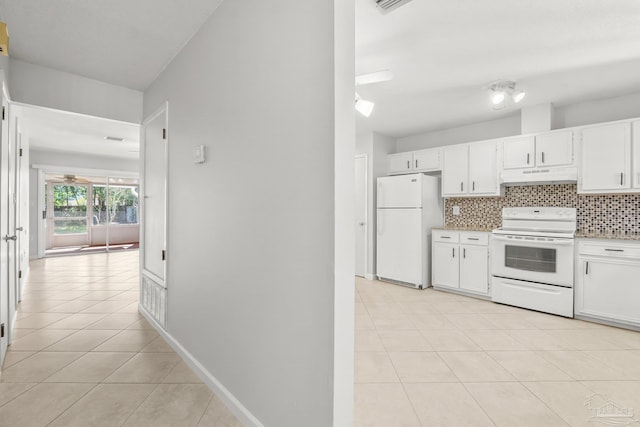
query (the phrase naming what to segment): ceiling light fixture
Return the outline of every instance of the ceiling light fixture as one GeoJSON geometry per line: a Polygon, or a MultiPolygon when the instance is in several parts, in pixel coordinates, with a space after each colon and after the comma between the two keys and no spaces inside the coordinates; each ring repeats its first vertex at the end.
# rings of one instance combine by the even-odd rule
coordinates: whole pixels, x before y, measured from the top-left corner
{"type": "Polygon", "coordinates": [[[499,80],[488,85],[487,89],[490,93],[490,98],[493,109],[498,110],[505,108],[506,104],[507,96],[508,95],[514,103],[518,103],[522,101],[527,93],[516,89],[516,82],[505,80],[499,80]]]}
{"type": "Polygon", "coordinates": [[[355,109],[361,114],[366,117],[370,116],[373,110],[375,105],[373,102],[362,99],[357,92],[355,95],[355,109]]]}

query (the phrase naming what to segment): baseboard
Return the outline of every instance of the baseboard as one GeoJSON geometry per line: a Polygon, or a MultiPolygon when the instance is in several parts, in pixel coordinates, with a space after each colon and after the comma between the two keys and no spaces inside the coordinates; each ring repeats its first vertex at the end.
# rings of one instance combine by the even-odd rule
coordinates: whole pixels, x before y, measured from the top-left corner
{"type": "Polygon", "coordinates": [[[370,280],[376,280],[377,278],[377,276],[373,274],[366,273],[364,276],[365,279],[370,280]]]}
{"type": "Polygon", "coordinates": [[[176,340],[154,320],[150,313],[148,313],[142,305],[138,305],[138,310],[174,350],[181,356],[184,361],[198,376],[224,403],[235,416],[240,420],[243,425],[250,427],[265,427],[236,397],[227,389],[176,340]]]}

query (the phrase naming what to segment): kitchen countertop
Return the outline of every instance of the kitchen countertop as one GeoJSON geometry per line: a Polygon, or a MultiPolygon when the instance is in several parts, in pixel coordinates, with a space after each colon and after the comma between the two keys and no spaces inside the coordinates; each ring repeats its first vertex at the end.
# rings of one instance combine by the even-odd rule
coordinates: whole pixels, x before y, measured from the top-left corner
{"type": "Polygon", "coordinates": [[[448,226],[443,226],[441,227],[434,227],[431,229],[435,230],[439,230],[460,231],[483,232],[492,232],[494,228],[494,227],[490,228],[484,227],[470,227],[448,226]]]}
{"type": "Polygon", "coordinates": [[[640,241],[640,233],[633,233],[611,232],[577,232],[575,236],[577,238],[607,239],[630,240],[636,240],[640,241]]]}

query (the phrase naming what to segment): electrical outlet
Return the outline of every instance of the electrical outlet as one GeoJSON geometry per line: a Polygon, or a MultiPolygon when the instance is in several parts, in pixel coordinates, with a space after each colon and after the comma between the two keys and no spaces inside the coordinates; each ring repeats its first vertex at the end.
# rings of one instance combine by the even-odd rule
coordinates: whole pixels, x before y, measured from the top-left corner
{"type": "Polygon", "coordinates": [[[457,216],[460,215],[460,207],[458,206],[454,206],[453,205],[452,210],[453,215],[457,216]]]}
{"type": "Polygon", "coordinates": [[[197,145],[194,149],[193,155],[194,157],[194,163],[197,164],[201,164],[205,162],[205,147],[202,145],[197,145]]]}

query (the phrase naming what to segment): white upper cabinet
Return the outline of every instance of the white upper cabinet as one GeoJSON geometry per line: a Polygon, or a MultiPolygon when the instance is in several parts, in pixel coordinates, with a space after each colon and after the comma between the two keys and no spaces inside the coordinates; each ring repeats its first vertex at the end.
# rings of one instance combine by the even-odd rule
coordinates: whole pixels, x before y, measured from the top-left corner
{"type": "Polygon", "coordinates": [[[432,171],[441,170],[441,148],[435,148],[433,149],[428,149],[416,151],[413,152],[413,163],[414,171],[418,172],[423,171],[432,171]]]}
{"type": "Polygon", "coordinates": [[[590,127],[582,129],[582,133],[580,164],[580,172],[578,182],[578,193],[628,192],[631,188],[633,179],[631,175],[631,123],[615,123],[611,124],[590,127]]]}
{"type": "Polygon", "coordinates": [[[477,143],[473,143],[469,145],[469,194],[494,194],[498,191],[499,187],[497,180],[497,163],[496,142],[481,142],[477,143]]]}
{"type": "Polygon", "coordinates": [[[570,166],[574,164],[573,147],[573,131],[555,131],[532,136],[527,136],[510,138],[503,141],[503,169],[518,169],[538,167],[570,166]]]}
{"type": "Polygon", "coordinates": [[[389,175],[410,173],[419,172],[424,172],[437,171],[441,170],[441,148],[431,148],[422,150],[392,154],[387,156],[388,168],[387,170],[389,175]]]}
{"type": "Polygon", "coordinates": [[[467,195],[469,191],[468,183],[469,171],[468,163],[469,159],[469,153],[468,144],[443,148],[443,163],[442,184],[443,196],[456,196],[467,195]]]}
{"type": "Polygon", "coordinates": [[[633,188],[640,190],[640,120],[633,122],[633,145],[632,149],[633,155],[633,163],[632,167],[633,173],[633,188]]]}
{"type": "Polygon", "coordinates": [[[536,166],[541,167],[547,167],[569,165],[574,164],[573,145],[573,132],[569,131],[564,131],[560,132],[554,132],[537,135],[535,138],[536,166]]]}
{"type": "Polygon", "coordinates": [[[412,152],[407,152],[403,153],[392,154],[387,156],[388,174],[397,174],[408,173],[412,172],[412,165],[413,157],[412,152]]]}
{"type": "Polygon", "coordinates": [[[442,181],[443,197],[460,196],[481,196],[500,195],[500,187],[498,183],[497,150],[497,145],[495,141],[485,141],[447,147],[443,148],[442,181]]]}
{"type": "Polygon", "coordinates": [[[535,145],[535,140],[533,136],[527,136],[525,137],[519,137],[511,138],[503,141],[503,169],[516,169],[534,167],[535,145]]]}

